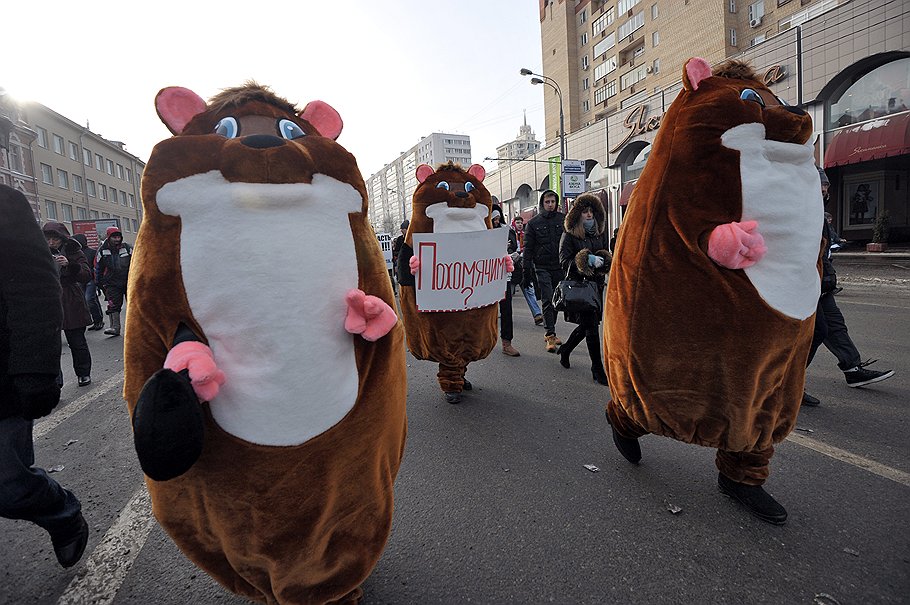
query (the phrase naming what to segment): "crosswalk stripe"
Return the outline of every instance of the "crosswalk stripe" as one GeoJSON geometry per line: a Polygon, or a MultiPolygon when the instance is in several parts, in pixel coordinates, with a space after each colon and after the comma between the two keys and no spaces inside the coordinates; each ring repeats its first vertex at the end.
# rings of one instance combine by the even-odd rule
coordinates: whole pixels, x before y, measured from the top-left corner
{"type": "Polygon", "coordinates": [[[116,520],[95,548],[87,561],[70,583],[57,602],[58,605],[82,605],[88,603],[95,605],[108,605],[112,602],[144,545],[154,524],[151,508],[150,497],[144,484],[133,495],[116,520]]]}
{"type": "Polygon", "coordinates": [[[906,486],[910,487],[910,474],[863,457],[805,436],[797,433],[791,433],[786,439],[797,444],[843,462],[906,486]]]}
{"type": "Polygon", "coordinates": [[[124,371],[120,372],[109,378],[87,393],[81,396],[65,406],[56,410],[53,414],[35,425],[33,431],[33,439],[37,439],[47,434],[69,418],[80,411],[93,400],[104,395],[117,386],[123,383],[124,377],[124,371]]]}

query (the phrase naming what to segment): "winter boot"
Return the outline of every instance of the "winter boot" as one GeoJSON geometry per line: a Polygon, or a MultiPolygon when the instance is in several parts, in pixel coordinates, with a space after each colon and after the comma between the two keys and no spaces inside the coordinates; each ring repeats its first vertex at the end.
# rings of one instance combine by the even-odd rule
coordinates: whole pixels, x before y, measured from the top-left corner
{"type": "Polygon", "coordinates": [[[119,336],[121,328],[120,323],[120,312],[112,312],[110,315],[110,319],[111,327],[105,330],[104,334],[115,336],[119,336]]]}
{"type": "Polygon", "coordinates": [[[787,512],[777,501],[760,486],[746,484],[734,481],[719,472],[718,477],[718,487],[721,492],[743,504],[752,514],[764,521],[777,525],[783,525],[787,518],[787,512]]]}
{"type": "Polygon", "coordinates": [[[572,332],[566,342],[560,345],[556,352],[560,357],[560,364],[565,368],[570,368],[569,356],[574,349],[585,337],[585,328],[579,325],[572,332]]]}
{"type": "Polygon", "coordinates": [[[592,376],[594,381],[601,385],[608,385],[607,377],[605,373],[601,356],[599,336],[597,329],[589,329],[586,333],[586,343],[591,361],[592,376]]]}
{"type": "Polygon", "coordinates": [[[502,340],[502,353],[508,356],[515,357],[520,356],[520,352],[513,347],[510,340],[502,340]]]}
{"type": "Polygon", "coordinates": [[[545,335],[545,350],[550,353],[556,353],[558,345],[556,341],[556,335],[545,335]]]}

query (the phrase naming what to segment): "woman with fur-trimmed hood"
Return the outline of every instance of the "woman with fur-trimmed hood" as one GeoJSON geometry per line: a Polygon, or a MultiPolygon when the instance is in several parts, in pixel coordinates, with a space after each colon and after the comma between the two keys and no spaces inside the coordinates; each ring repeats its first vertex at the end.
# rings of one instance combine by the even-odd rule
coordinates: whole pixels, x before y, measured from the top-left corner
{"type": "MultiPolygon", "coordinates": [[[[560,240],[559,257],[562,270],[571,279],[587,280],[597,282],[601,295],[610,264],[609,239],[605,234],[606,215],[600,199],[594,194],[586,193],[578,197],[567,214],[564,223],[565,231],[560,240]]],[[[557,349],[561,365],[566,368],[570,367],[569,357],[572,351],[581,341],[585,339],[592,364],[591,368],[593,380],[603,385],[608,384],[601,356],[599,331],[600,311],[575,315],[566,312],[566,321],[579,324],[564,343],[557,349]]]]}

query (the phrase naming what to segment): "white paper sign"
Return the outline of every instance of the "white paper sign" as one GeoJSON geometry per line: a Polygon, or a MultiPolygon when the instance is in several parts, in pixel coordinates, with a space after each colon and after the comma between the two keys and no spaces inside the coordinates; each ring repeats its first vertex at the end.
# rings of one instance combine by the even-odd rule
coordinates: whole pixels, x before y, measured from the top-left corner
{"type": "Polygon", "coordinates": [[[413,233],[414,255],[420,259],[420,267],[415,275],[416,304],[419,311],[459,311],[493,305],[505,297],[507,271],[505,261],[507,247],[508,229],[503,229],[455,233],[413,233]]]}
{"type": "Polygon", "coordinates": [[[392,236],[388,233],[379,233],[377,236],[385,261],[387,270],[392,270],[392,236]]]}

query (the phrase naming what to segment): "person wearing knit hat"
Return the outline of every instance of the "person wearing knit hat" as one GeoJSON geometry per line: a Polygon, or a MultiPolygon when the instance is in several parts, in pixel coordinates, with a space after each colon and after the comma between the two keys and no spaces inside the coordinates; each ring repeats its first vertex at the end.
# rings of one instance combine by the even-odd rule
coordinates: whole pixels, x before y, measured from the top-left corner
{"type": "Polygon", "coordinates": [[[121,230],[114,225],[106,229],[106,239],[97,252],[95,272],[95,281],[104,293],[107,301],[107,308],[106,312],[110,319],[110,327],[103,332],[112,336],[119,336],[121,331],[120,316],[123,303],[125,298],[130,264],[132,253],[132,248],[124,242],[121,230]]]}

